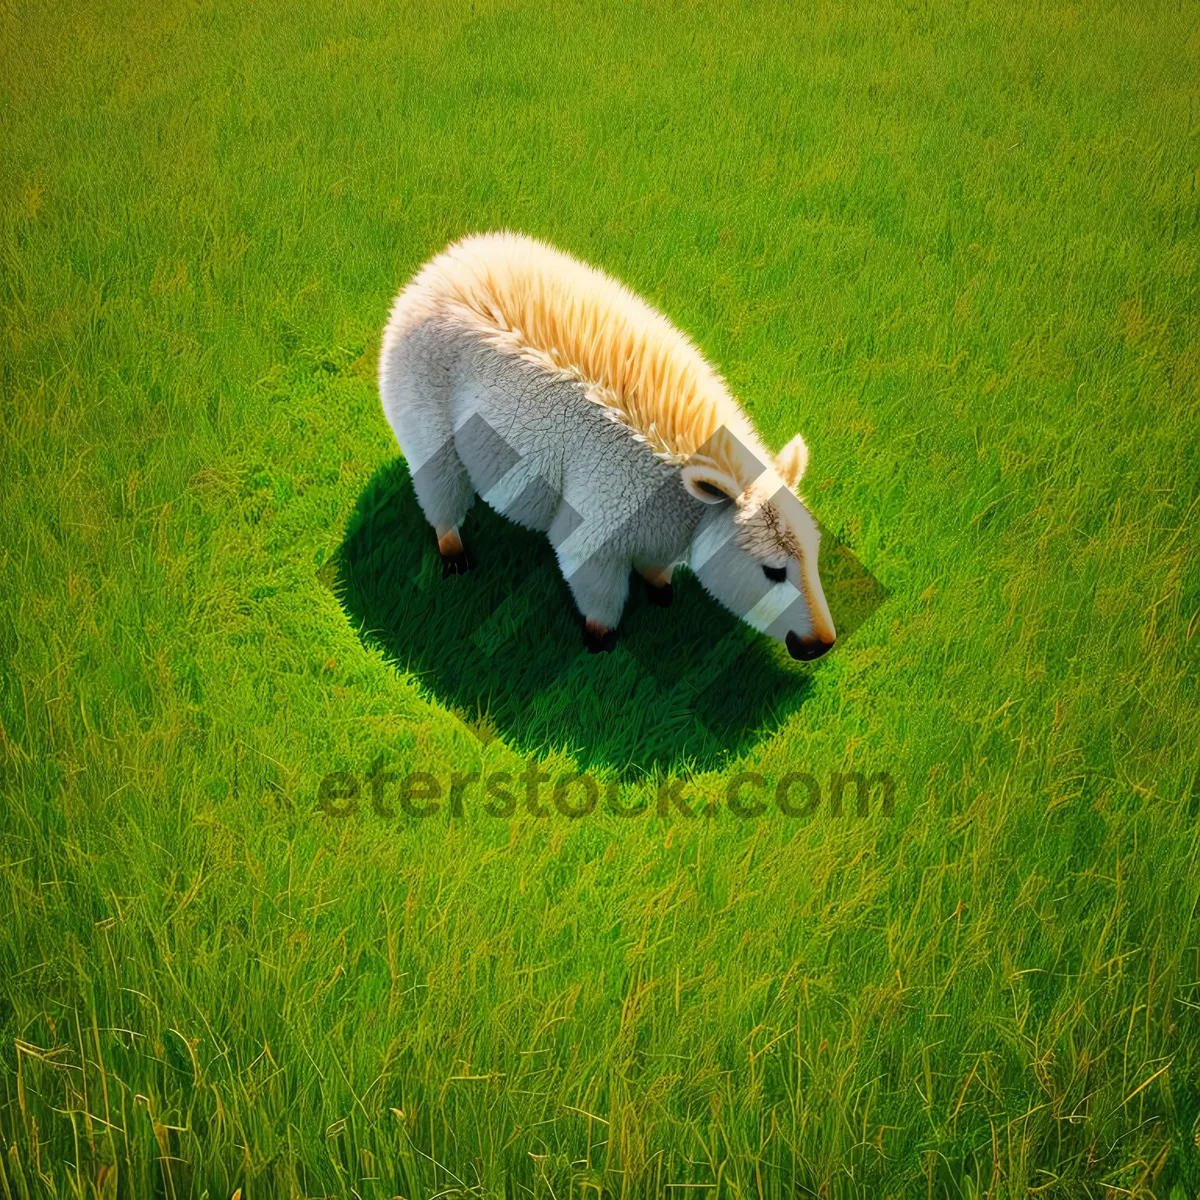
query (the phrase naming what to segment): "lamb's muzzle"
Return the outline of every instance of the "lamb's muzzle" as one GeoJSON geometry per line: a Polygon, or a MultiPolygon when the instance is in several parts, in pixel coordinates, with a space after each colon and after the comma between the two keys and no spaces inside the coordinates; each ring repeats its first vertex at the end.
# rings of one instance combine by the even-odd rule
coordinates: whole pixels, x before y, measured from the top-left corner
{"type": "Polygon", "coordinates": [[[786,646],[792,658],[804,661],[814,660],[822,656],[832,648],[836,639],[826,641],[818,637],[812,637],[802,638],[793,631],[789,631],[786,636],[786,646]]]}

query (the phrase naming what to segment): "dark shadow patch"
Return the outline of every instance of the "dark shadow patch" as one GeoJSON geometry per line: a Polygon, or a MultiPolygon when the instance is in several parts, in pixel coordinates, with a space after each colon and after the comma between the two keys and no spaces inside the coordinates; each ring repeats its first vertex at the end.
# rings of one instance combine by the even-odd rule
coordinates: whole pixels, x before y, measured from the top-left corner
{"type": "MultiPolygon", "coordinates": [[[[581,619],[546,538],[518,527],[476,500],[461,530],[475,566],[468,574],[444,579],[434,537],[419,508],[405,462],[399,458],[377,472],[359,499],[337,558],[337,592],[364,639],[381,648],[398,666],[419,676],[424,686],[483,739],[501,734],[516,750],[532,753],[551,746],[567,749],[584,769],[606,763],[627,772],[673,772],[716,768],[774,732],[803,702],[815,667],[791,661],[783,647],[753,631],[714,602],[687,571],[677,570],[670,608],[652,605],[640,580],[633,577],[616,651],[590,655],[583,644],[581,619]]],[[[833,534],[824,535],[820,570],[841,642],[884,600],[883,590],[833,534]]]]}

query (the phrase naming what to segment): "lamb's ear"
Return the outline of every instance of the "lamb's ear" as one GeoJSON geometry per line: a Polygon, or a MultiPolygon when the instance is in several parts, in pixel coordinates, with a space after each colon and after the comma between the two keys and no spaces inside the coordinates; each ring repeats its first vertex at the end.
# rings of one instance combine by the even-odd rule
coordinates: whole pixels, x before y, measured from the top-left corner
{"type": "Polygon", "coordinates": [[[775,459],[775,470],[790,490],[794,490],[805,472],[808,462],[808,450],[802,436],[798,434],[780,450],[775,459]]]}
{"type": "Polygon", "coordinates": [[[716,504],[736,499],[742,490],[731,476],[715,467],[696,465],[684,466],[681,474],[685,489],[695,498],[709,504],[716,504]]]}

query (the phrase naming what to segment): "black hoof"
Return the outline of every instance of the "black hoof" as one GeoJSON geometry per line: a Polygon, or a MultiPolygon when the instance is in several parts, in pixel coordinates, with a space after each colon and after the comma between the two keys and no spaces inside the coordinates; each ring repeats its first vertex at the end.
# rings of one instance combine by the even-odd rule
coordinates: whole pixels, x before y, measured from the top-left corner
{"type": "Polygon", "coordinates": [[[589,653],[611,652],[615,648],[617,640],[617,629],[611,629],[600,635],[596,635],[584,625],[584,643],[589,653]]]}
{"type": "Polygon", "coordinates": [[[475,564],[464,549],[455,555],[442,557],[443,579],[455,575],[462,575],[467,573],[475,564]]]}
{"type": "Polygon", "coordinates": [[[647,580],[646,585],[647,595],[651,604],[661,608],[669,607],[673,600],[673,588],[670,582],[660,586],[651,584],[647,580]]]}

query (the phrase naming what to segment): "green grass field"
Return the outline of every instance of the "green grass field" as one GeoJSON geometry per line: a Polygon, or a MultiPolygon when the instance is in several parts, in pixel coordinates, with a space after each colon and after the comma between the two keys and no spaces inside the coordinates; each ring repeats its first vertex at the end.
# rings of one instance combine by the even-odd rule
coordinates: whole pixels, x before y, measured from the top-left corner
{"type": "Polygon", "coordinates": [[[1198,1197],[1200,1184],[1200,12],[1193,0],[1116,6],[975,2],[779,6],[467,2],[425,5],[106,0],[91,6],[0,0],[0,789],[0,1192],[15,1197],[675,1197],[1198,1197]],[[685,327],[722,370],[772,448],[803,430],[813,452],[806,495],[850,570],[833,603],[844,634],[834,654],[808,667],[736,629],[686,581],[665,615],[635,598],[620,651],[587,657],[543,545],[473,512],[480,573],[443,584],[375,390],[375,358],[391,295],[452,237],[501,226],[537,235],[618,275],[685,327]],[[491,815],[482,788],[451,777],[527,771],[555,779],[582,769],[639,815],[549,812],[491,815]],[[894,805],[834,811],[833,779],[888,774],[894,805]],[[411,815],[388,776],[428,772],[443,792],[432,816],[411,815]],[[823,786],[816,811],[785,816],[771,789],[797,771],[823,786]],[[729,781],[747,772],[767,810],[747,819],[727,804],[729,781]],[[697,816],[657,800],[677,782],[697,816]]]}

